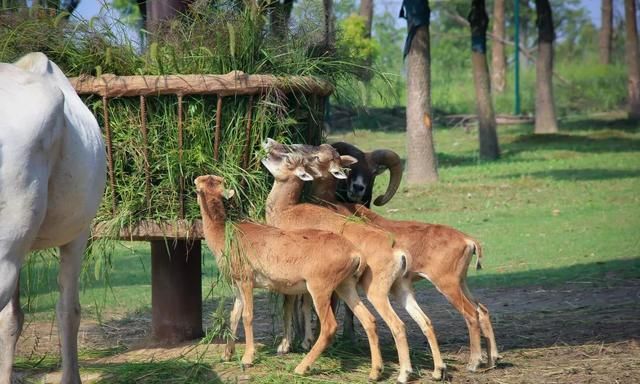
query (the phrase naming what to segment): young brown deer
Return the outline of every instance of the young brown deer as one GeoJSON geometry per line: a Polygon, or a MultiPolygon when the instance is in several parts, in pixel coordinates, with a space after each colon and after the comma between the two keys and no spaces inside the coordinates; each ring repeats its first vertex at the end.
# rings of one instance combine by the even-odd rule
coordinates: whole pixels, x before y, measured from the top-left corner
{"type": "MultiPolygon", "coordinates": [[[[326,230],[338,233],[354,243],[361,251],[368,265],[359,283],[368,299],[389,327],[394,338],[398,352],[400,367],[398,382],[405,382],[412,371],[404,323],[396,314],[389,302],[389,294],[392,290],[400,292],[404,295],[410,295],[407,285],[399,284],[411,263],[411,255],[396,245],[392,236],[388,232],[356,220],[352,220],[327,208],[312,204],[298,204],[304,181],[314,179],[305,169],[305,157],[295,153],[283,153],[277,142],[269,141],[264,146],[269,152],[262,162],[275,178],[274,185],[267,200],[267,222],[271,225],[286,229],[312,228],[326,230]]],[[[437,379],[441,378],[445,367],[441,357],[434,333],[431,344],[434,357],[434,371],[432,376],[437,379]]],[[[306,146],[296,146],[296,150],[304,153],[313,148],[306,146]]],[[[338,177],[342,170],[338,167],[328,170],[338,177]]],[[[348,161],[349,157],[344,157],[342,161],[348,161]]],[[[312,337],[306,334],[305,338],[312,337]]],[[[328,149],[333,147],[323,146],[328,149]]]]}
{"type": "MultiPolygon", "coordinates": [[[[475,239],[453,228],[443,225],[431,224],[413,221],[392,220],[384,218],[360,204],[338,203],[335,197],[337,182],[330,170],[349,164],[342,162],[340,156],[322,147],[317,147],[316,151],[307,150],[305,154],[309,170],[317,176],[313,180],[311,194],[319,203],[345,215],[354,214],[370,223],[386,230],[393,234],[398,244],[409,250],[413,258],[408,279],[413,280],[424,278],[431,282],[463,316],[468,328],[470,340],[470,359],[467,368],[471,371],[476,371],[482,361],[481,344],[481,334],[486,338],[488,352],[488,363],[491,367],[501,357],[498,352],[488,308],[473,298],[466,284],[467,270],[473,254],[477,254],[476,268],[481,269],[480,263],[482,256],[481,247],[475,239]]],[[[409,303],[413,308],[412,316],[420,325],[427,337],[434,331],[431,322],[411,298],[409,303]],[[422,317],[422,321],[415,317],[422,317]]]]}
{"type": "Polygon", "coordinates": [[[236,297],[230,318],[232,337],[228,340],[224,357],[230,359],[235,349],[235,337],[239,320],[242,315],[246,339],[246,347],[242,360],[242,364],[249,365],[253,363],[255,351],[252,322],[253,318],[253,289],[258,286],[289,295],[307,293],[311,295],[320,323],[320,334],[315,344],[295,369],[295,373],[304,374],[330,342],[335,333],[337,324],[330,306],[331,295],[334,291],[347,303],[363,326],[368,337],[371,354],[372,365],[369,377],[374,380],[379,378],[382,367],[382,362],[375,325],[375,319],[360,300],[356,290],[356,282],[367,269],[365,259],[351,243],[342,237],[328,231],[308,230],[288,231],[252,222],[240,222],[235,225],[235,236],[227,253],[225,230],[226,214],[222,199],[233,196],[234,190],[224,190],[224,180],[219,176],[207,175],[195,178],[197,197],[203,221],[203,230],[207,244],[215,255],[218,266],[222,271],[228,271],[234,286],[236,297]]]}

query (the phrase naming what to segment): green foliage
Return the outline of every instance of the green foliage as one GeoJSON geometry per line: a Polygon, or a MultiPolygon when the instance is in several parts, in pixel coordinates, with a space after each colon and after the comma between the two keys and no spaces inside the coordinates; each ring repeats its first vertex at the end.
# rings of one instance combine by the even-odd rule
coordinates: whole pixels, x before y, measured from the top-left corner
{"type": "Polygon", "coordinates": [[[133,0],[112,0],[111,5],[114,9],[120,13],[120,19],[124,24],[128,25],[135,26],[139,25],[142,21],[142,16],[137,1],[133,0]]]}
{"type": "MultiPolygon", "coordinates": [[[[617,40],[624,32],[618,24],[614,36],[614,65],[606,68],[600,66],[597,54],[597,31],[579,1],[552,1],[557,37],[555,45],[555,72],[560,76],[554,78],[554,91],[557,111],[560,117],[579,113],[609,111],[624,108],[626,97],[626,75],[624,71],[623,40],[617,40]]],[[[431,88],[432,104],[436,114],[474,114],[476,108],[470,57],[469,28],[461,23],[469,11],[469,2],[458,1],[432,3],[431,34],[431,88]]],[[[396,14],[376,13],[374,17],[374,39],[380,42],[381,51],[374,63],[375,71],[387,77],[376,76],[367,88],[363,85],[354,88],[367,97],[353,98],[351,100],[367,100],[368,107],[391,107],[405,104],[406,80],[401,52],[407,30],[399,28],[396,14]]],[[[524,113],[533,114],[535,105],[535,63],[523,58],[521,62],[521,102],[524,113]]],[[[494,105],[497,113],[513,113],[514,98],[513,91],[513,47],[507,44],[507,90],[502,94],[494,94],[494,105]]],[[[530,54],[536,56],[535,43],[537,34],[535,24],[535,7],[533,2],[521,2],[521,34],[524,38],[523,45],[530,48],[530,54]]],[[[513,38],[512,9],[513,2],[506,2],[507,39],[513,38]]],[[[357,123],[365,127],[375,127],[367,117],[360,117],[357,123]]],[[[486,10],[491,11],[490,2],[486,10]]]]}
{"type": "Polygon", "coordinates": [[[375,60],[380,51],[380,45],[376,40],[365,36],[366,28],[365,23],[366,21],[364,17],[356,14],[352,14],[340,22],[341,39],[338,40],[338,49],[343,50],[346,56],[364,63],[367,59],[375,60]]]}

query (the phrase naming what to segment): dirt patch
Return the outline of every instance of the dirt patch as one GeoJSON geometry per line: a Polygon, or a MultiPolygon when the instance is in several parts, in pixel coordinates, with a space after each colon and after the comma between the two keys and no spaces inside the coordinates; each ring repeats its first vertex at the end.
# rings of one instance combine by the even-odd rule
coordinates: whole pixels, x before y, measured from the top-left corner
{"type": "MultiPolygon", "coordinates": [[[[435,325],[441,349],[448,367],[448,380],[457,383],[599,383],[632,382],[640,376],[640,280],[627,280],[610,287],[573,283],[551,288],[536,287],[487,289],[473,289],[474,295],[490,309],[499,349],[504,358],[497,368],[478,373],[467,373],[465,367],[468,357],[468,338],[466,326],[460,315],[433,288],[421,287],[417,289],[418,301],[435,325]]],[[[155,348],[144,348],[150,325],[149,313],[128,317],[111,319],[102,324],[87,320],[82,322],[79,338],[80,350],[116,348],[117,352],[108,355],[83,358],[81,364],[126,361],[154,361],[194,355],[210,357],[219,356],[221,345],[213,345],[203,351],[203,347],[186,344],[171,349],[155,348]]],[[[32,358],[46,354],[55,355],[58,349],[57,331],[53,322],[32,322],[27,324],[18,346],[18,355],[32,358]]],[[[277,340],[281,325],[275,309],[278,305],[271,296],[263,295],[256,299],[255,333],[257,341],[266,346],[269,354],[277,340]]],[[[407,325],[414,365],[422,380],[429,377],[432,365],[425,338],[415,323],[402,310],[396,309],[407,325]]],[[[389,346],[394,344],[389,330],[384,325],[379,327],[381,345],[386,348],[385,357],[390,380],[394,379],[397,357],[389,346]]],[[[205,307],[204,313],[212,313],[218,304],[210,301],[205,307]]],[[[222,378],[233,376],[235,372],[218,372],[222,378]]],[[[363,329],[358,329],[360,339],[364,341],[363,329]]],[[[45,381],[55,380],[56,375],[50,376],[45,381]]]]}

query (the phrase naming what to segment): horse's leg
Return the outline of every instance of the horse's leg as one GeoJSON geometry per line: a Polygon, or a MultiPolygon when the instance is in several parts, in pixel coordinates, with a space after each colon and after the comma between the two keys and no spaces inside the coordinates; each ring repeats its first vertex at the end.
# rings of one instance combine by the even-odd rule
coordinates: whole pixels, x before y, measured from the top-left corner
{"type": "Polygon", "coordinates": [[[11,292],[13,296],[8,301],[0,312],[0,384],[11,384],[11,378],[12,368],[16,344],[21,332],[23,323],[24,315],[20,307],[19,298],[19,279],[15,277],[0,282],[0,289],[4,298],[6,292],[11,292]]]}
{"type": "Polygon", "coordinates": [[[81,265],[88,238],[88,229],[73,241],[60,247],[60,269],[58,277],[58,283],[60,291],[60,298],[57,305],[57,316],[62,356],[62,376],[61,383],[80,383],[78,360],[77,335],[80,323],[79,282],[79,276],[81,269],[81,265]]]}

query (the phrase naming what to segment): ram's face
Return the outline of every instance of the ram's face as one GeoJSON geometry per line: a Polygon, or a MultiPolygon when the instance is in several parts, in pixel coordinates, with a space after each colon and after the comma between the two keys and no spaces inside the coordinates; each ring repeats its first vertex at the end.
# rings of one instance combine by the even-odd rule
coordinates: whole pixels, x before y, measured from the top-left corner
{"type": "Polygon", "coordinates": [[[348,183],[347,193],[349,201],[356,203],[362,203],[367,187],[367,182],[364,177],[360,172],[352,172],[347,183],[348,183]]]}

